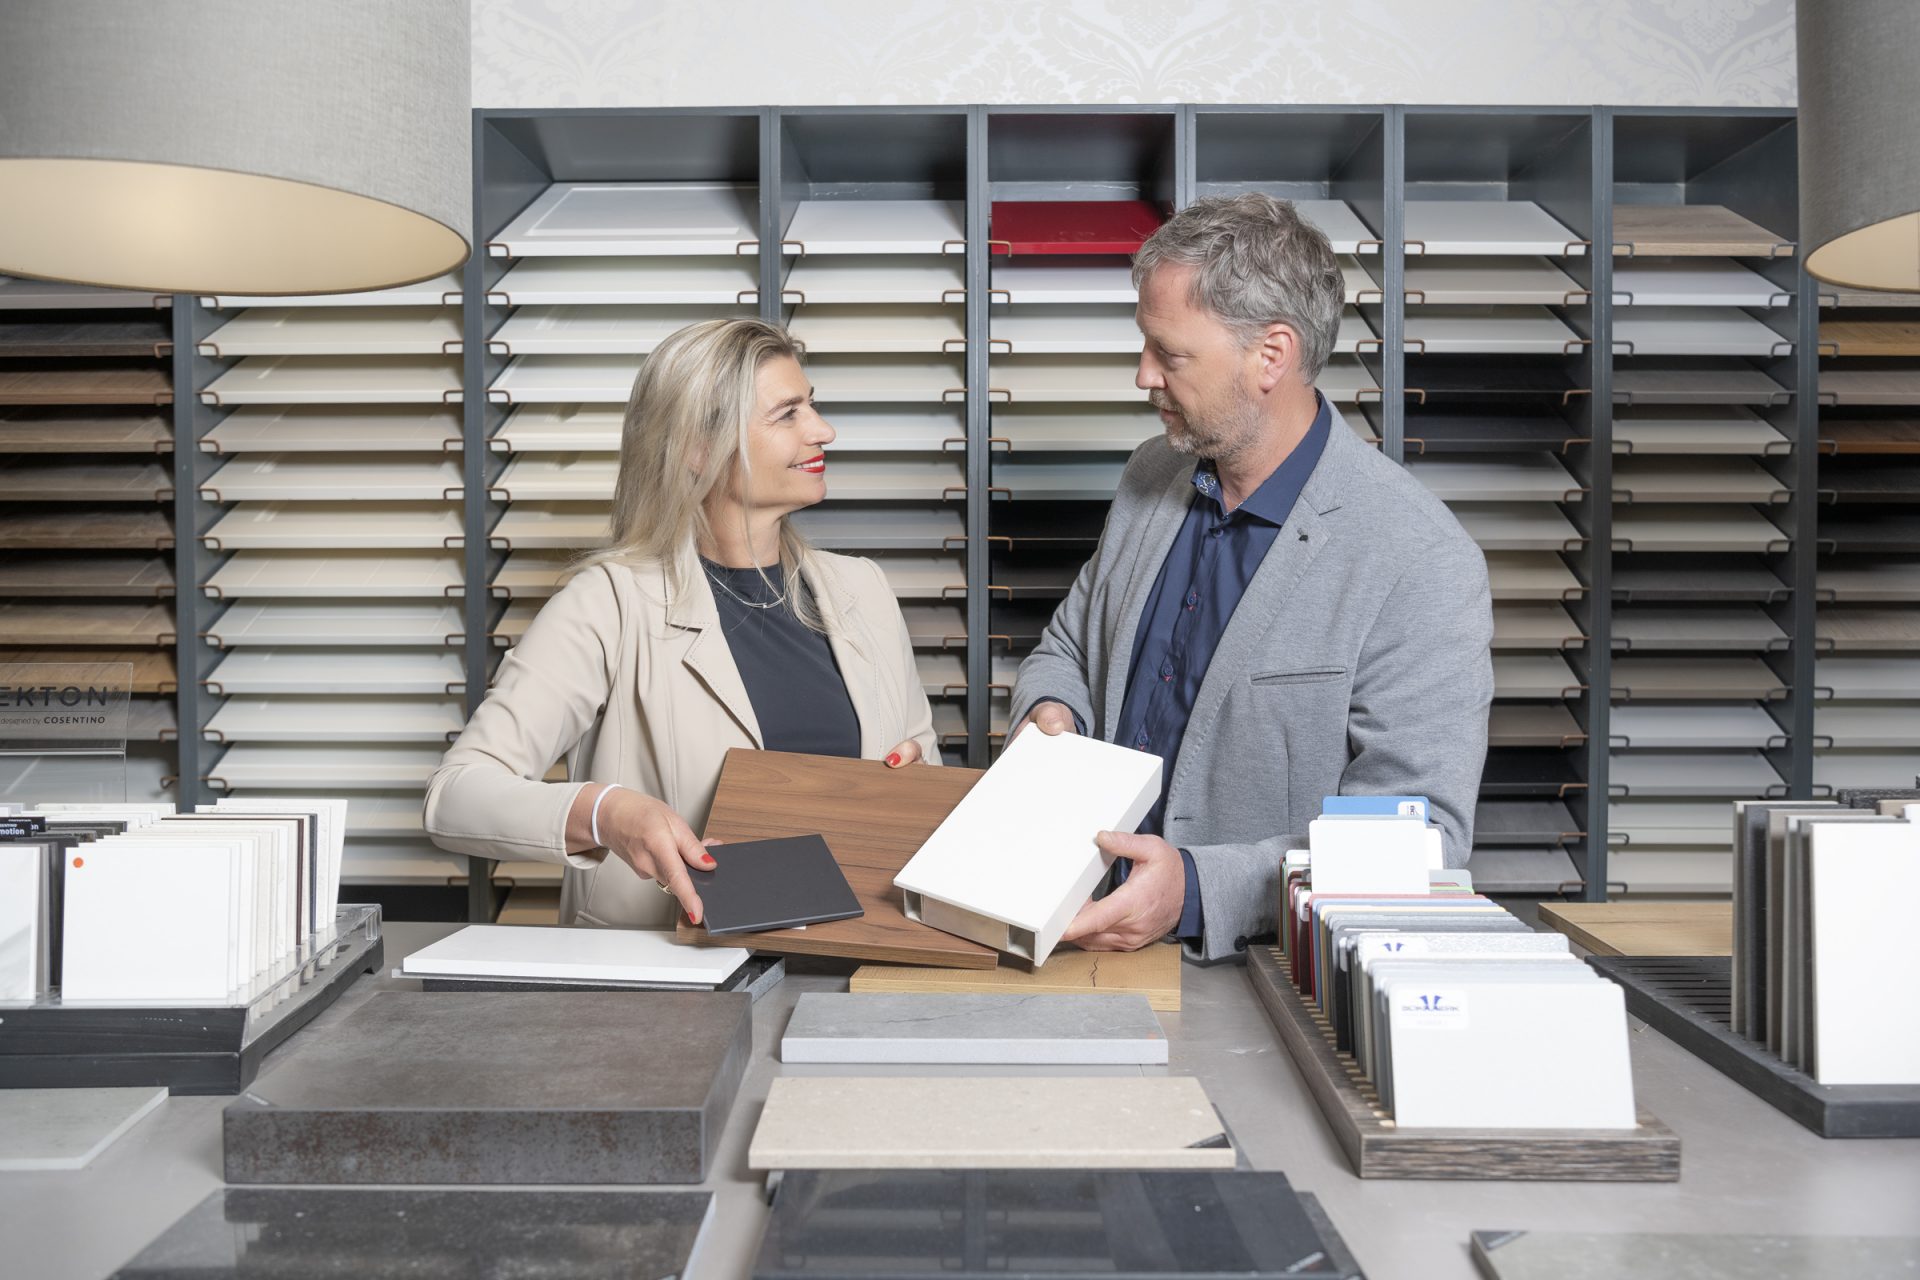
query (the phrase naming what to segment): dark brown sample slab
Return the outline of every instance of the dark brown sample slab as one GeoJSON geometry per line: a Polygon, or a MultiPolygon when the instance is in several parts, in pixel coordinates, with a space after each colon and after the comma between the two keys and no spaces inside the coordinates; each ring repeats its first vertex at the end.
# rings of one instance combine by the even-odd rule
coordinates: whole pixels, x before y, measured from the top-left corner
{"type": "Polygon", "coordinates": [[[171,469],[167,462],[152,460],[111,460],[32,457],[0,463],[0,495],[15,495],[44,503],[117,503],[170,501],[174,494],[171,469]]]}
{"type": "Polygon", "coordinates": [[[172,383],[164,366],[159,364],[139,365],[108,361],[75,361],[58,367],[26,370],[0,369],[0,404],[27,405],[95,405],[128,404],[161,405],[173,403],[172,383]]]}
{"type": "Polygon", "coordinates": [[[0,550],[33,550],[124,549],[167,550],[174,546],[173,528],[168,512],[160,508],[131,507],[105,510],[69,506],[0,505],[0,550]]]}
{"type": "Polygon", "coordinates": [[[880,762],[774,752],[736,750],[728,752],[704,835],[725,841],[817,834],[825,839],[865,912],[859,919],[821,923],[807,928],[709,938],[704,928],[679,923],[678,940],[697,944],[744,946],[773,953],[821,955],[904,964],[977,969],[994,969],[999,959],[994,950],[907,919],[893,878],[983,774],[977,770],[917,765],[894,771],[880,762]]]}
{"type": "Polygon", "coordinates": [[[0,601],[0,645],[96,646],[171,645],[175,640],[175,616],[172,604],[60,600],[56,601],[0,601]]]}
{"type": "Polygon", "coordinates": [[[172,648],[107,650],[99,649],[0,648],[0,664],[106,664],[125,665],[131,668],[131,692],[138,694],[169,694],[177,691],[177,674],[172,648]]]}
{"type": "Polygon", "coordinates": [[[160,358],[172,353],[171,325],[165,313],[154,312],[138,318],[99,318],[70,313],[29,320],[0,321],[0,357],[137,357],[160,358]]]}
{"type": "Polygon", "coordinates": [[[171,561],[163,555],[22,553],[0,558],[0,598],[101,597],[161,598],[174,594],[174,576],[171,561]]]}
{"type": "Polygon", "coordinates": [[[81,453],[114,454],[171,453],[173,445],[172,420],[164,414],[124,410],[51,407],[0,409],[0,454],[81,453]]]}
{"type": "Polygon", "coordinates": [[[1838,454],[1920,454],[1920,419],[1895,418],[1834,421],[1823,421],[1819,428],[1819,442],[1821,451],[1838,454]]]}

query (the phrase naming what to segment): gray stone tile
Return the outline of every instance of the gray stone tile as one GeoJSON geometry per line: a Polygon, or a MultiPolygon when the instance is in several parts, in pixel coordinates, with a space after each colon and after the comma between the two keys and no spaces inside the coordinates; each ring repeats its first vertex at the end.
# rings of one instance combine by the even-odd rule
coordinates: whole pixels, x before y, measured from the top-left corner
{"type": "Polygon", "coordinates": [[[1624,1280],[1635,1276],[1661,1280],[1859,1280],[1863,1277],[1920,1277],[1920,1238],[1698,1234],[1521,1232],[1477,1231],[1472,1234],[1472,1251],[1483,1272],[1495,1280],[1624,1280]]]}
{"type": "Polygon", "coordinates": [[[788,1063],[1047,1064],[1092,1065],[1151,1065],[1167,1063],[1167,1040],[1145,997],[1138,995],[1051,995],[1041,994],[917,995],[808,993],[800,997],[781,1043],[781,1060],[788,1063]]]}
{"type": "Polygon", "coordinates": [[[169,1092],[163,1087],[146,1086],[117,1088],[35,1089],[0,1090],[0,1171],[57,1171],[81,1169],[122,1134],[165,1101],[169,1092]]]}

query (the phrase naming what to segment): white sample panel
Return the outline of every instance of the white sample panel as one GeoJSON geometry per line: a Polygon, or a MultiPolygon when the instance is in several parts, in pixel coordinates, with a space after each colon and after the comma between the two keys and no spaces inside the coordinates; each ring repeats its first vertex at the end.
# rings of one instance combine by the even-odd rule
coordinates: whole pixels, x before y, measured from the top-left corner
{"type": "Polygon", "coordinates": [[[1779,430],[1750,410],[1738,406],[1636,410],[1616,405],[1613,420],[1614,451],[1633,454],[1752,455],[1785,452],[1791,444],[1779,430]]]}
{"type": "Polygon", "coordinates": [[[818,403],[959,403],[965,395],[964,359],[957,355],[826,355],[810,356],[806,366],[818,403]]]}
{"type": "Polygon", "coordinates": [[[1643,801],[1616,801],[1608,805],[1608,830],[1625,836],[1631,845],[1691,846],[1724,849],[1728,841],[1728,808],[1722,803],[1676,800],[1647,800],[1643,801]]]}
{"type": "Polygon", "coordinates": [[[1762,308],[1787,305],[1792,299],[1790,292],[1730,259],[1626,259],[1615,264],[1612,289],[1615,306],[1710,307],[1743,307],[1762,308]]]}
{"type": "Polygon", "coordinates": [[[1005,440],[1012,451],[1082,452],[1091,451],[1128,453],[1147,440],[1162,433],[1162,424],[1156,412],[1142,400],[1136,407],[1094,409],[1071,406],[995,405],[992,411],[990,435],[1005,440]]]}
{"type": "Polygon", "coordinates": [[[1583,292],[1581,286],[1557,266],[1542,258],[1508,257],[1425,259],[1415,254],[1406,259],[1404,286],[1411,304],[1493,306],[1535,305],[1540,306],[1584,305],[1584,298],[1569,297],[1583,292]]]}
{"type": "Polygon", "coordinates": [[[495,448],[517,453],[560,452],[599,452],[616,455],[620,447],[625,413],[619,409],[537,405],[514,409],[491,441],[495,448]]]}
{"type": "Polygon", "coordinates": [[[1124,257],[1093,256],[1082,258],[1066,255],[1042,255],[995,259],[991,265],[990,287],[997,292],[994,303],[1031,304],[1135,304],[1138,294],[1132,283],[1130,260],[1124,257]]]}
{"type": "Polygon", "coordinates": [[[200,295],[201,306],[214,310],[240,308],[277,307],[313,309],[378,307],[423,307],[459,304],[464,284],[459,270],[429,280],[388,289],[333,294],[256,296],[238,295],[200,295]]]}
{"type": "Polygon", "coordinates": [[[218,647],[266,645],[290,646],[446,646],[448,638],[462,635],[464,628],[459,604],[350,604],[302,602],[244,603],[236,604],[207,624],[206,638],[218,647]]]}
{"type": "Polygon", "coordinates": [[[1785,793],[1785,783],[1760,752],[1740,752],[1628,751],[1610,755],[1610,783],[1627,795],[1641,797],[1676,796],[1706,796],[1744,798],[1785,793]]]}
{"type": "Polygon", "coordinates": [[[999,310],[991,318],[990,331],[995,354],[1119,353],[1138,356],[1143,342],[1131,304],[1095,303],[999,310]]]}
{"type": "Polygon", "coordinates": [[[887,554],[872,557],[879,566],[890,588],[898,599],[943,599],[964,589],[966,572],[963,554],[955,552],[935,555],[887,554]]]}
{"type": "Polygon", "coordinates": [[[964,203],[959,201],[847,199],[801,201],[782,236],[785,254],[939,254],[950,249],[958,255],[965,249],[964,203]]]}
{"type": "Polygon", "coordinates": [[[522,551],[512,553],[495,575],[491,585],[497,590],[506,592],[509,599],[530,598],[546,598],[556,593],[566,580],[574,557],[572,553],[522,551]]]}
{"type": "Polygon", "coordinates": [[[1888,904],[1912,902],[1920,893],[1920,823],[1815,825],[1810,832],[1807,870],[1811,917],[1810,948],[1813,1076],[1821,1084],[1920,1084],[1920,1021],[1909,1008],[1888,1010],[1889,993],[1897,1001],[1920,985],[1920,956],[1907,935],[1887,918],[1888,904]]]}
{"type": "Polygon", "coordinates": [[[1465,530],[1485,551],[1504,550],[1541,550],[1558,551],[1578,544],[1582,539],[1577,528],[1554,505],[1504,502],[1457,502],[1449,504],[1449,509],[1465,530]]]}
{"type": "Polygon", "coordinates": [[[210,598],[447,598],[464,592],[463,566],[460,552],[324,551],[240,551],[221,564],[202,588],[210,598]]]}
{"type": "Polygon", "coordinates": [[[1816,659],[1814,683],[1817,697],[1867,699],[1890,701],[1920,701],[1920,657],[1837,657],[1821,656],[1816,659]]]}
{"type": "Polygon", "coordinates": [[[1613,629],[1616,648],[1644,649],[1739,651],[1763,650],[1787,637],[1758,606],[1745,605],[1720,607],[1624,606],[1616,608],[1613,629]]]}
{"type": "Polygon", "coordinates": [[[1308,199],[1292,201],[1296,210],[1304,220],[1312,224],[1328,237],[1336,254],[1378,254],[1380,241],[1344,201],[1328,199],[1308,199]]]}
{"type": "Polygon", "coordinates": [[[599,929],[489,925],[470,925],[407,956],[400,971],[411,978],[430,976],[715,985],[725,982],[749,957],[747,949],[727,947],[693,947],[675,944],[671,930],[599,929]]]}
{"type": "Polygon", "coordinates": [[[1580,336],[1544,307],[1478,306],[1410,309],[1406,315],[1404,337],[1408,350],[1426,354],[1474,354],[1478,353],[1565,354],[1580,336]]]}
{"type": "Polygon", "coordinates": [[[219,519],[201,540],[211,550],[272,549],[356,549],[360,548],[441,549],[457,545],[464,532],[460,510],[449,504],[384,504],[374,509],[354,502],[255,504],[239,507],[219,519]]]}
{"type": "Polygon", "coordinates": [[[1160,758],[1077,735],[1026,734],[1018,737],[900,871],[893,882],[904,891],[907,916],[1042,964],[1111,861],[1092,840],[1098,831],[1133,831],[1160,793],[1160,758]]]}
{"type": "Polygon", "coordinates": [[[750,305],[757,298],[758,266],[754,258],[737,256],[700,258],[535,258],[521,261],[508,270],[490,292],[489,298],[503,306],[604,305],[750,305]]]}
{"type": "Polygon", "coordinates": [[[496,524],[490,535],[490,541],[506,549],[585,550],[603,545],[608,535],[608,511],[605,504],[583,504],[546,507],[520,502],[512,505],[496,524]]]}
{"type": "Polygon", "coordinates": [[[781,288],[782,302],[804,306],[827,304],[964,304],[966,288],[963,257],[810,257],[795,263],[781,288]]]}
{"type": "Polygon", "coordinates": [[[1816,788],[1911,788],[1920,772],[1920,751],[1901,751],[1887,752],[1815,749],[1813,779],[1816,788]]]}
{"type": "MultiPolygon", "coordinates": [[[[1677,505],[1621,506],[1614,514],[1613,540],[1617,549],[1624,551],[1762,552],[1783,550],[1788,542],[1787,536],[1765,516],[1748,506],[1694,508],[1677,505]]],[[[1704,575],[1703,587],[1715,586],[1710,575],[1704,575]]]]}
{"type": "Polygon", "coordinates": [[[201,451],[216,454],[251,452],[436,452],[461,448],[462,424],[458,409],[428,409],[346,405],[340,406],[247,407],[234,410],[199,439],[201,451]]]}
{"type": "Polygon", "coordinates": [[[1427,489],[1444,501],[1533,502],[1559,503],[1577,497],[1581,485],[1563,463],[1549,453],[1518,453],[1507,455],[1436,455],[1410,458],[1405,466],[1427,489]]]}
{"type": "Polygon", "coordinates": [[[740,318],[751,312],[730,306],[522,306],[487,339],[489,347],[506,356],[644,356],[681,328],[710,320],[740,318]]]}
{"type": "Polygon", "coordinates": [[[904,550],[942,550],[965,535],[963,515],[957,510],[930,508],[898,510],[886,509],[810,508],[792,516],[795,525],[815,546],[836,551],[904,550]]]}
{"type": "Polygon", "coordinates": [[[397,787],[424,788],[441,761],[445,745],[351,745],[300,746],[277,744],[243,744],[227,748],[211,766],[209,780],[240,791],[273,788],[393,791],[397,787]]]}
{"type": "Polygon", "coordinates": [[[230,844],[181,844],[177,849],[110,838],[88,845],[83,855],[67,859],[62,946],[62,994],[65,1001],[169,1000],[208,1005],[227,1004],[236,985],[233,964],[238,906],[234,899],[240,857],[230,844]]]}
{"type": "Polygon", "coordinates": [[[1645,458],[1629,457],[1615,460],[1613,482],[1615,501],[1637,503],[1681,502],[1714,504],[1735,503],[1761,504],[1784,501],[1790,492],[1785,484],[1756,462],[1743,458],[1645,458]]]}
{"type": "Polygon", "coordinates": [[[804,343],[809,353],[871,353],[935,354],[960,348],[965,342],[964,311],[960,308],[935,304],[914,306],[855,305],[827,307],[806,306],[796,310],[788,328],[795,338],[804,343]]]}
{"type": "Polygon", "coordinates": [[[1920,748],[1920,716],[1913,707],[1896,705],[1886,706],[1831,705],[1815,707],[1814,734],[1819,746],[1845,749],[1920,748]]]}
{"type": "Polygon", "coordinates": [[[1362,392],[1377,393],[1381,390],[1374,376],[1361,361],[1352,357],[1334,356],[1315,381],[1315,386],[1328,402],[1338,405],[1358,404],[1362,392]]]}
{"type": "Polygon", "coordinates": [[[1117,490],[1126,461],[1122,458],[1066,461],[1041,461],[1006,458],[994,460],[992,477],[993,485],[1010,490],[1013,499],[1044,501],[1063,500],[1110,501],[1117,490]]]}
{"type": "Polygon", "coordinates": [[[1144,402],[1146,393],[1134,385],[1138,367],[1137,355],[1112,354],[1108,355],[993,356],[988,376],[996,400],[1004,398],[996,393],[1004,390],[1014,403],[1047,402],[1144,402]]]}
{"type": "Polygon", "coordinates": [[[401,697],[382,694],[378,696],[273,696],[262,698],[230,697],[211,717],[203,733],[210,742],[437,743],[444,747],[464,724],[463,705],[458,697],[401,697]]]}
{"type": "Polygon", "coordinates": [[[1756,705],[1716,703],[1636,704],[1613,707],[1609,727],[1610,739],[1616,747],[1640,749],[1739,748],[1761,749],[1785,743],[1786,733],[1768,713],[1756,705]]]}
{"type": "Polygon", "coordinates": [[[964,495],[965,473],[963,460],[953,455],[919,455],[902,458],[859,456],[835,458],[830,451],[826,474],[828,498],[837,501],[939,501],[947,497],[959,498],[964,495]]]}
{"type": "Polygon", "coordinates": [[[50,976],[47,951],[53,921],[47,917],[51,899],[47,891],[48,858],[41,848],[0,845],[0,1001],[31,1001],[43,995],[50,976]]]}
{"type": "Polygon", "coordinates": [[[1765,357],[1790,351],[1792,343],[1772,328],[1737,309],[1709,307],[1637,307],[1616,310],[1612,342],[1617,355],[1649,356],[1680,355],[1765,357]]]}
{"type": "Polygon", "coordinates": [[[347,695],[442,695],[457,692],[464,684],[464,667],[458,651],[344,649],[339,650],[248,648],[226,653],[204,682],[215,696],[276,694],[347,695]]]}
{"type": "Polygon", "coordinates": [[[529,500],[548,501],[611,502],[618,471],[618,458],[602,454],[556,454],[516,458],[489,488],[490,495],[497,501],[512,502],[529,500]]]}
{"type": "Polygon", "coordinates": [[[506,257],[708,255],[754,254],[758,251],[757,188],[751,184],[664,183],[556,183],[539,196],[487,245],[490,255],[506,257]]]}
{"type": "Polygon", "coordinates": [[[496,403],[583,403],[624,405],[630,397],[636,376],[645,359],[641,356],[570,355],[516,357],[494,380],[489,389],[489,399],[496,403]]]}
{"type": "Polygon", "coordinates": [[[200,484],[200,494],[205,501],[219,503],[267,501],[457,501],[463,481],[460,463],[453,458],[397,459],[385,456],[334,453],[321,457],[250,457],[227,462],[200,484]]]}
{"type": "Polygon", "coordinates": [[[1409,243],[1408,254],[1447,255],[1515,255],[1578,256],[1587,252],[1581,238],[1533,203],[1525,201],[1437,200],[1406,200],[1403,231],[1409,243]]]}
{"type": "Polygon", "coordinates": [[[299,355],[433,355],[459,351],[462,334],[459,311],[449,308],[293,308],[255,307],[242,312],[197,343],[200,355],[226,359],[248,356],[299,355]]]}
{"type": "Polygon", "coordinates": [[[865,405],[856,403],[836,405],[826,415],[836,434],[828,448],[835,454],[883,452],[929,452],[949,449],[957,454],[965,441],[965,420],[959,405],[945,407],[928,404],[865,405]]]}
{"type": "Polygon", "coordinates": [[[200,393],[203,403],[214,405],[277,404],[438,404],[459,402],[461,394],[461,362],[458,356],[408,357],[251,357],[239,361],[200,393]]]}

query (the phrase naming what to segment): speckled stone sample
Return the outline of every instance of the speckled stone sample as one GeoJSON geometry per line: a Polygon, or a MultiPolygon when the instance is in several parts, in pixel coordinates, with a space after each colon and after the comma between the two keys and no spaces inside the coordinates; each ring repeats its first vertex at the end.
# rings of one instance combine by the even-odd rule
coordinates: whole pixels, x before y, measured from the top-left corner
{"type": "Polygon", "coordinates": [[[1765,1235],[1477,1231],[1472,1234],[1472,1254],[1483,1273],[1495,1280],[1618,1280],[1635,1277],[1663,1280],[1859,1280],[1863,1277],[1920,1277],[1920,1237],[1779,1236],[1765,1235]]]}
{"type": "Polygon", "coordinates": [[[1167,1040],[1145,997],[1137,995],[1055,995],[1031,994],[912,995],[806,993],[799,998],[781,1044],[782,1062],[808,1063],[1158,1065],[1168,1061],[1167,1040]]]}

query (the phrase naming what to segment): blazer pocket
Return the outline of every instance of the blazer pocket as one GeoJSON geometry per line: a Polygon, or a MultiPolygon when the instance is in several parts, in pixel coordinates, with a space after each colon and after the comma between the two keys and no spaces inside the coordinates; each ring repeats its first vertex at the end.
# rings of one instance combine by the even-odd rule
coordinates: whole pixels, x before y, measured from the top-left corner
{"type": "Polygon", "coordinates": [[[1258,687],[1320,683],[1338,680],[1348,675],[1345,667],[1330,667],[1295,671],[1256,673],[1250,676],[1250,684],[1258,687]]]}

